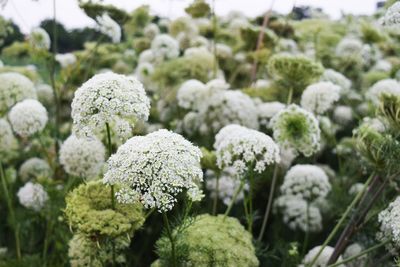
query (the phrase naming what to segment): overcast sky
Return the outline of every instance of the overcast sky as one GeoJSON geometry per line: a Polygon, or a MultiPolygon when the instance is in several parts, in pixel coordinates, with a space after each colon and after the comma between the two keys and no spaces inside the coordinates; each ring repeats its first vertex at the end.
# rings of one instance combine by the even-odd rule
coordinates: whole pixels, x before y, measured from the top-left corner
{"type": "MultiPolygon", "coordinates": [[[[8,0],[8,3],[3,10],[0,7],[0,14],[8,18],[12,18],[21,28],[22,32],[29,32],[32,28],[36,26],[44,19],[52,17],[53,12],[52,7],[53,0],[39,0],[35,1],[29,0],[8,0]]],[[[274,10],[283,13],[288,13],[291,9],[295,1],[297,5],[309,5],[321,8],[333,18],[340,18],[341,12],[357,14],[371,14],[374,12],[377,0],[279,0],[275,0],[274,10]]],[[[139,6],[145,4],[149,5],[153,13],[164,16],[177,17],[185,14],[183,9],[193,0],[105,0],[104,3],[113,4],[126,10],[130,11],[139,6]]],[[[58,20],[62,22],[67,28],[71,28],[94,25],[93,20],[89,18],[80,10],[77,0],[56,0],[56,7],[58,20]]],[[[216,0],[216,11],[218,15],[223,15],[232,10],[240,10],[248,16],[254,16],[259,15],[269,8],[273,0],[216,0]]],[[[213,0],[206,0],[210,2],[213,0]]]]}

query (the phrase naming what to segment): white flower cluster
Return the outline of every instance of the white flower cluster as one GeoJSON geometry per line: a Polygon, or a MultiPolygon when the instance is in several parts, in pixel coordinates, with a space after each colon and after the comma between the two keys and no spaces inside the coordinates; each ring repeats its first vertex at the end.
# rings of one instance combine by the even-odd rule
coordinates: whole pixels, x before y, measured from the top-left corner
{"type": "Polygon", "coordinates": [[[386,25],[384,26],[389,28],[398,29],[399,28],[400,20],[400,2],[396,2],[388,8],[383,18],[383,24],[386,25]]]}
{"type": "Polygon", "coordinates": [[[221,43],[217,43],[215,49],[216,47],[216,53],[218,58],[227,59],[232,57],[233,53],[231,47],[225,44],[221,43]]]}
{"type": "Polygon", "coordinates": [[[342,125],[346,125],[352,121],[353,119],[353,111],[351,107],[350,106],[346,106],[340,105],[335,108],[333,112],[333,118],[335,122],[342,125]]]}
{"type": "Polygon", "coordinates": [[[27,137],[41,131],[45,128],[48,118],[47,112],[45,108],[39,101],[32,99],[26,99],[21,102],[17,103],[10,111],[8,115],[11,124],[14,131],[19,135],[23,137],[27,137]]]}
{"type": "Polygon", "coordinates": [[[379,213],[378,217],[378,221],[380,224],[380,229],[377,235],[377,239],[380,241],[392,240],[393,241],[386,246],[388,250],[392,253],[397,254],[398,250],[400,247],[400,197],[398,197],[392,202],[391,202],[387,208],[379,213]]]}
{"type": "Polygon", "coordinates": [[[27,160],[20,166],[19,171],[19,177],[20,177],[22,181],[27,181],[34,178],[50,178],[52,174],[52,170],[48,163],[44,160],[39,158],[34,157],[27,160]]]}
{"type": "Polygon", "coordinates": [[[303,92],[301,99],[301,105],[303,108],[316,114],[322,114],[331,109],[334,103],[339,100],[340,96],[340,92],[341,88],[331,82],[319,82],[308,86],[303,92]]]}
{"type": "Polygon", "coordinates": [[[69,66],[74,64],[77,60],[76,56],[74,54],[70,53],[66,53],[64,54],[57,54],[55,57],[56,61],[60,64],[62,68],[67,68],[69,66]]]}
{"type": "Polygon", "coordinates": [[[29,209],[31,209],[35,211],[40,211],[44,206],[48,200],[48,195],[46,191],[44,189],[42,185],[29,182],[28,182],[17,192],[17,196],[19,200],[20,204],[29,209]]]}
{"type": "Polygon", "coordinates": [[[139,200],[147,208],[156,208],[160,212],[165,212],[172,209],[177,200],[176,195],[186,189],[189,196],[193,201],[201,199],[202,194],[197,184],[203,180],[203,173],[200,166],[201,150],[178,134],[162,129],[144,136],[135,136],[119,147],[117,152],[109,158],[107,171],[104,176],[103,181],[106,184],[120,184],[123,188],[116,193],[117,200],[122,203],[130,203],[139,200]]]}
{"type": "MultiPolygon", "coordinates": [[[[222,200],[225,205],[227,206],[231,203],[233,196],[241,183],[240,179],[238,179],[238,174],[235,168],[231,167],[228,167],[223,169],[220,176],[217,181],[216,175],[213,171],[209,170],[206,173],[207,180],[206,182],[206,186],[209,191],[211,191],[211,197],[214,198],[217,191],[217,182],[218,184],[218,198],[222,200]]],[[[244,197],[244,191],[248,191],[248,186],[246,183],[243,189],[239,193],[236,198],[236,202],[240,202],[244,197]]]]}
{"type": "Polygon", "coordinates": [[[48,50],[50,47],[51,43],[50,38],[47,32],[42,28],[36,28],[32,30],[30,34],[29,39],[31,46],[37,49],[43,49],[48,50]]]}
{"type": "Polygon", "coordinates": [[[167,34],[162,34],[155,37],[151,44],[151,50],[154,55],[155,58],[158,59],[165,60],[177,58],[179,55],[179,45],[177,41],[174,38],[167,34]]]}
{"type": "MultiPolygon", "coordinates": [[[[364,250],[362,246],[358,243],[354,243],[348,246],[343,254],[343,259],[345,260],[351,257],[355,256],[359,254],[364,250]]],[[[367,254],[364,255],[359,257],[355,259],[350,262],[346,263],[346,267],[354,267],[365,266],[367,262],[367,254]]]]}
{"type": "Polygon", "coordinates": [[[120,25],[115,21],[106,13],[105,13],[101,15],[103,16],[97,16],[96,19],[99,25],[99,29],[101,33],[110,37],[113,43],[117,43],[120,42],[122,33],[120,25]]]}
{"type": "Polygon", "coordinates": [[[283,183],[280,189],[283,195],[292,195],[298,198],[301,198],[307,201],[313,201],[319,198],[324,198],[330,192],[331,188],[328,177],[324,170],[317,166],[305,164],[300,164],[292,167],[290,169],[285,175],[283,183]]]}
{"type": "Polygon", "coordinates": [[[10,157],[10,153],[17,150],[18,146],[17,140],[13,134],[11,126],[8,122],[7,120],[3,119],[0,118],[0,158],[4,161],[10,157]]]}
{"type": "Polygon", "coordinates": [[[313,114],[305,110],[294,104],[291,105],[280,111],[272,118],[270,123],[273,130],[273,136],[275,141],[284,147],[291,147],[306,156],[310,156],[320,150],[320,130],[318,121],[313,114]]]}
{"type": "MultiPolygon", "coordinates": [[[[333,247],[327,246],[322,250],[322,252],[313,266],[318,267],[327,267],[329,259],[333,253],[334,249],[333,247]]],[[[311,263],[322,247],[321,246],[317,246],[310,250],[305,256],[303,260],[301,265],[297,266],[300,267],[306,267],[311,264],[311,263]]],[[[337,266],[340,267],[346,267],[346,265],[342,264],[341,264],[337,266]]],[[[342,257],[340,256],[337,261],[338,262],[342,261],[342,257]]]]}
{"type": "Polygon", "coordinates": [[[393,79],[385,79],[377,82],[370,88],[369,89],[366,94],[367,99],[371,101],[375,106],[379,105],[381,95],[384,93],[393,94],[399,96],[400,94],[400,83],[397,81],[393,79]]]}
{"type": "Polygon", "coordinates": [[[133,120],[147,120],[149,114],[150,104],[142,84],[134,78],[109,72],[108,73],[98,74],[93,77],[86,82],[76,91],[72,104],[72,110],[71,114],[74,124],[76,133],[82,133],[89,135],[95,132],[105,129],[105,123],[113,123],[118,119],[125,120],[131,123],[133,120]]]}
{"type": "Polygon", "coordinates": [[[215,147],[217,158],[217,164],[220,169],[226,167],[233,166],[238,173],[242,173],[251,168],[260,173],[264,171],[268,165],[280,162],[280,153],[278,145],[267,135],[261,132],[234,124],[230,125],[226,126],[219,131],[215,138],[214,149],[215,147]]]}
{"type": "Polygon", "coordinates": [[[148,86],[152,85],[151,84],[151,77],[154,72],[154,66],[152,63],[148,62],[143,62],[139,63],[135,71],[135,75],[138,79],[141,82],[145,84],[147,88],[145,89],[149,90],[148,86]]]}
{"type": "Polygon", "coordinates": [[[336,48],[336,55],[342,58],[352,58],[361,56],[361,51],[362,53],[363,46],[362,42],[358,39],[353,38],[351,37],[347,37],[349,38],[345,38],[340,41],[336,48]]]}
{"type": "Polygon", "coordinates": [[[158,34],[159,36],[160,30],[156,23],[149,23],[144,29],[144,35],[151,40],[153,40],[158,34]]]}
{"type": "Polygon", "coordinates": [[[238,90],[226,90],[230,86],[224,80],[216,79],[204,85],[199,81],[190,80],[182,85],[178,92],[178,104],[182,107],[191,110],[184,118],[182,123],[183,130],[188,134],[199,133],[204,135],[217,133],[223,127],[230,124],[239,124],[249,128],[255,129],[259,128],[257,108],[254,102],[250,97],[238,90]]]}
{"type": "Polygon", "coordinates": [[[275,201],[274,205],[275,213],[277,208],[282,213],[282,217],[283,221],[290,229],[295,230],[300,230],[304,232],[317,232],[321,231],[322,227],[322,219],[320,211],[316,206],[308,204],[306,200],[290,195],[284,195],[279,197],[275,201]],[[307,213],[307,208],[308,210],[308,216],[307,213]],[[306,206],[309,205],[309,207],[306,206]]]}
{"type": "Polygon", "coordinates": [[[53,90],[51,86],[47,84],[40,84],[36,86],[36,90],[37,98],[41,103],[47,107],[49,107],[53,105],[54,103],[54,95],[53,90]]]}
{"type": "Polygon", "coordinates": [[[27,77],[21,74],[11,72],[7,73],[0,73],[0,114],[5,112],[16,103],[25,99],[36,99],[36,93],[34,85],[27,77]]]}
{"type": "Polygon", "coordinates": [[[267,127],[269,126],[269,122],[272,117],[285,108],[285,104],[278,102],[274,101],[276,102],[268,102],[257,105],[258,114],[260,125],[267,127]]]}
{"type": "Polygon", "coordinates": [[[65,140],[60,149],[60,162],[63,166],[65,170],[68,174],[88,179],[94,178],[100,173],[103,166],[105,162],[105,149],[103,144],[97,138],[93,137],[85,137],[79,138],[75,135],[71,135],[65,140]]]}
{"type": "Polygon", "coordinates": [[[342,91],[346,91],[350,90],[352,84],[351,80],[350,80],[343,75],[343,74],[332,69],[326,69],[322,75],[320,79],[322,81],[332,82],[332,83],[341,87],[342,91]]]}

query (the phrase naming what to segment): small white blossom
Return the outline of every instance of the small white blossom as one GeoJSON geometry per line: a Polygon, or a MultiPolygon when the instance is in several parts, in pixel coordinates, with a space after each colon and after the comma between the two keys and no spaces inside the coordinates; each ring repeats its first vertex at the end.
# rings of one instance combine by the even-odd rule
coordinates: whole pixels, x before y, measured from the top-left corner
{"type": "MultiPolygon", "coordinates": [[[[347,247],[343,254],[343,259],[345,260],[349,258],[357,255],[361,253],[364,249],[359,243],[353,243],[347,247]]],[[[364,254],[364,255],[357,258],[347,263],[346,262],[346,267],[354,267],[365,266],[367,262],[367,254],[364,254]]]]}
{"type": "Polygon", "coordinates": [[[31,209],[35,211],[40,211],[45,205],[48,200],[48,196],[47,192],[43,189],[42,185],[29,182],[28,182],[17,192],[17,196],[19,200],[20,204],[29,209],[31,209]]]}
{"type": "Polygon", "coordinates": [[[54,105],[54,95],[53,90],[51,86],[46,84],[41,84],[36,86],[36,90],[37,98],[39,101],[40,102],[47,107],[54,105]]]}
{"type": "Polygon", "coordinates": [[[52,170],[48,163],[44,160],[39,158],[34,157],[27,160],[20,166],[19,171],[19,177],[20,177],[22,181],[28,181],[29,179],[38,178],[50,178],[52,174],[52,170]]]}
{"type": "MultiPolygon", "coordinates": [[[[322,251],[317,260],[313,266],[318,267],[326,267],[328,266],[328,262],[332,254],[333,254],[334,248],[329,246],[326,246],[322,251]]],[[[314,258],[319,252],[322,247],[321,246],[317,246],[310,250],[305,256],[303,260],[301,265],[297,266],[300,267],[307,267],[312,262],[314,258]]],[[[341,264],[337,266],[340,267],[346,267],[346,265],[342,264],[341,264]]],[[[337,261],[338,262],[342,261],[342,257],[340,256],[337,261]]]]}
{"type": "Polygon", "coordinates": [[[79,138],[74,135],[71,135],[65,140],[60,149],[60,162],[63,167],[68,174],[84,178],[85,179],[90,179],[96,177],[100,173],[103,166],[105,162],[105,149],[103,144],[97,139],[93,137],[85,137],[79,138]]]}
{"type": "Polygon", "coordinates": [[[182,108],[191,109],[196,109],[198,104],[200,104],[204,97],[207,92],[207,88],[205,84],[197,80],[193,79],[192,79],[183,83],[179,89],[178,90],[177,95],[178,105],[182,107],[182,108]]]}
{"type": "Polygon", "coordinates": [[[301,99],[301,106],[307,110],[313,112],[317,114],[322,114],[332,108],[334,102],[338,101],[340,97],[340,87],[330,82],[319,82],[308,86],[303,92],[301,99]]]}
{"type": "Polygon", "coordinates": [[[77,60],[76,56],[74,54],[70,53],[65,53],[67,54],[57,54],[55,57],[56,61],[60,64],[62,68],[67,68],[69,66],[74,64],[77,60]]]}
{"type": "Polygon", "coordinates": [[[400,197],[398,197],[392,202],[391,202],[387,208],[379,213],[378,217],[378,221],[380,224],[380,228],[377,234],[377,240],[382,241],[391,240],[392,242],[387,244],[386,247],[392,254],[397,254],[398,250],[400,247],[400,197]]]}
{"type": "Polygon", "coordinates": [[[285,104],[278,102],[265,102],[267,103],[262,103],[258,105],[257,104],[258,114],[259,120],[261,125],[268,127],[269,121],[274,115],[285,108],[285,104]]]}
{"type": "Polygon", "coordinates": [[[154,53],[155,58],[163,60],[177,58],[179,55],[179,46],[178,42],[174,38],[167,34],[162,34],[155,37],[151,44],[151,48],[153,55],[154,53]]]}
{"type": "Polygon", "coordinates": [[[165,212],[172,209],[177,200],[176,195],[186,189],[191,200],[198,200],[201,193],[197,184],[202,181],[203,175],[200,165],[201,151],[184,138],[178,134],[162,129],[144,136],[135,136],[119,147],[117,152],[109,158],[107,171],[104,176],[103,181],[106,184],[120,184],[123,188],[116,193],[117,201],[124,203],[129,203],[139,200],[147,208],[156,208],[160,212],[165,212]]]}
{"type": "Polygon", "coordinates": [[[353,111],[351,107],[347,106],[342,106],[342,105],[336,107],[333,112],[333,118],[335,122],[340,124],[342,125],[346,125],[350,123],[353,119],[353,111]]]}
{"type": "Polygon", "coordinates": [[[118,119],[125,120],[131,123],[137,120],[147,120],[149,114],[150,104],[142,84],[134,78],[109,72],[108,73],[98,74],[93,77],[86,82],[76,91],[72,104],[72,110],[71,114],[74,124],[76,133],[89,135],[95,132],[105,129],[105,123],[113,124],[118,119]]]}
{"type": "Polygon", "coordinates": [[[96,19],[99,25],[99,29],[101,33],[110,37],[113,43],[119,43],[121,40],[121,36],[122,34],[120,25],[115,21],[106,13],[105,13],[101,15],[103,16],[97,16],[96,19]]]}
{"type": "Polygon", "coordinates": [[[390,6],[386,12],[384,17],[383,18],[383,22],[384,26],[389,28],[390,29],[394,29],[398,30],[400,22],[400,2],[395,2],[394,4],[390,6]]]}
{"type": "Polygon", "coordinates": [[[37,49],[41,49],[48,50],[50,47],[51,42],[48,34],[44,29],[40,28],[36,28],[31,31],[29,38],[30,43],[33,47],[37,49]]]}
{"type": "Polygon", "coordinates": [[[317,166],[307,164],[303,165],[299,164],[294,166],[289,169],[284,178],[283,184],[282,184],[280,189],[283,195],[293,195],[299,198],[304,199],[308,201],[312,201],[319,198],[324,198],[330,192],[331,188],[328,177],[324,171],[324,170],[317,166]]]}
{"type": "Polygon", "coordinates": [[[147,37],[151,40],[153,40],[160,32],[160,30],[157,24],[151,23],[144,28],[144,35],[147,37]]]}
{"type": "Polygon", "coordinates": [[[18,148],[18,144],[17,140],[13,134],[11,126],[8,122],[7,120],[0,118],[0,157],[4,162],[7,158],[8,160],[12,154],[12,152],[15,152],[18,148]]]}
{"type": "Polygon", "coordinates": [[[45,128],[48,118],[47,112],[45,108],[39,101],[32,99],[26,99],[21,102],[17,103],[10,111],[8,117],[14,131],[19,135],[23,137],[27,137],[41,131],[45,128]]]}
{"type": "Polygon", "coordinates": [[[34,85],[27,77],[23,75],[18,73],[9,72],[7,73],[0,73],[0,114],[5,112],[14,105],[19,102],[25,99],[36,99],[37,97],[34,85]]]}
{"type": "Polygon", "coordinates": [[[378,106],[380,101],[380,98],[383,93],[387,93],[396,95],[400,95],[400,83],[397,81],[393,79],[385,79],[377,82],[370,88],[369,89],[366,94],[367,99],[371,101],[374,105],[378,106]]]}
{"type": "Polygon", "coordinates": [[[217,158],[217,163],[220,169],[230,166],[235,167],[237,172],[242,173],[251,167],[255,171],[260,173],[264,171],[268,165],[280,162],[280,154],[278,145],[267,135],[261,132],[237,125],[233,124],[223,127],[218,133],[215,138],[214,149],[215,147],[217,158]]]}
{"type": "Polygon", "coordinates": [[[322,75],[320,79],[321,81],[332,82],[332,83],[341,87],[342,91],[346,92],[351,89],[352,82],[341,73],[336,71],[332,69],[326,69],[322,75]]]}

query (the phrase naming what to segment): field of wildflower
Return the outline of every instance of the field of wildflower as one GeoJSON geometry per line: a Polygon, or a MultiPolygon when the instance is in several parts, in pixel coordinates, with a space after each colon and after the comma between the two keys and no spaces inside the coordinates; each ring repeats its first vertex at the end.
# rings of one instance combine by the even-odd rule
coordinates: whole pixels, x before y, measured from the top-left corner
{"type": "Polygon", "coordinates": [[[400,78],[400,3],[392,0],[380,4],[372,16],[343,15],[340,19],[332,20],[319,9],[295,6],[288,15],[265,10],[257,17],[247,17],[238,11],[222,16],[215,13],[215,1],[195,0],[186,8],[184,17],[167,18],[154,15],[146,5],[131,11],[92,1],[80,1],[80,8],[97,23],[96,29],[65,30],[54,16],[24,36],[10,19],[0,18],[0,267],[98,267],[102,266],[173,267],[327,267],[400,266],[400,78]]]}

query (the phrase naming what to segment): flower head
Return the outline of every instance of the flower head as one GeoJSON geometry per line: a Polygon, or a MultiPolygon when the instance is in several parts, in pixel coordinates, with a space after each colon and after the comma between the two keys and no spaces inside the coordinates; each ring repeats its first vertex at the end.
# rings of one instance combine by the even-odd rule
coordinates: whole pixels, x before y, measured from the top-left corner
{"type": "Polygon", "coordinates": [[[34,157],[27,160],[20,166],[19,171],[19,175],[22,181],[28,181],[29,179],[36,178],[40,178],[44,177],[46,178],[50,178],[52,174],[52,170],[48,163],[44,160],[39,158],[34,157]]]}
{"type": "Polygon", "coordinates": [[[43,49],[48,50],[50,47],[51,42],[48,33],[42,28],[34,28],[30,34],[29,39],[30,43],[34,48],[39,49],[43,49]]]}
{"type": "Polygon", "coordinates": [[[36,184],[29,182],[28,182],[21,188],[19,190],[17,194],[20,204],[29,209],[31,209],[35,211],[39,211],[43,208],[46,203],[48,199],[48,195],[47,193],[40,184],[36,184]]]}
{"type": "Polygon", "coordinates": [[[164,212],[172,209],[177,200],[176,195],[184,190],[188,190],[191,196],[197,198],[196,194],[201,195],[197,183],[202,181],[203,174],[200,165],[201,151],[184,138],[178,134],[162,129],[144,136],[136,136],[129,139],[126,143],[119,147],[117,153],[111,156],[108,162],[108,169],[103,178],[103,182],[107,184],[120,184],[122,188],[117,193],[117,201],[124,203],[129,203],[139,200],[147,208],[157,208],[159,212],[164,212]]]}
{"type": "Polygon", "coordinates": [[[378,221],[380,224],[380,228],[377,234],[377,239],[381,241],[391,240],[392,242],[386,246],[388,250],[394,254],[397,254],[398,250],[400,247],[400,197],[398,197],[392,202],[391,202],[387,208],[379,213],[378,217],[378,221]]]}
{"type": "Polygon", "coordinates": [[[96,19],[99,25],[99,28],[102,33],[110,37],[113,43],[116,43],[120,42],[121,38],[121,28],[118,23],[113,20],[107,13],[105,13],[101,16],[97,16],[96,19]]]}
{"type": "Polygon", "coordinates": [[[47,124],[48,118],[47,112],[45,108],[39,101],[32,99],[26,99],[21,102],[17,103],[10,111],[8,116],[13,129],[17,134],[23,137],[31,136],[32,135],[43,130],[47,124]]]}
{"type": "Polygon", "coordinates": [[[86,82],[76,91],[72,104],[72,110],[71,114],[75,127],[76,133],[84,133],[88,135],[96,131],[104,129],[106,123],[111,123],[115,122],[117,118],[125,120],[129,122],[137,120],[148,120],[150,104],[142,84],[134,78],[109,72],[108,73],[98,74],[93,77],[86,82]]]}
{"type": "Polygon", "coordinates": [[[332,69],[326,69],[322,75],[320,79],[322,81],[330,82],[338,86],[340,86],[343,91],[347,91],[351,88],[352,82],[342,74],[332,69]]]}
{"type": "Polygon", "coordinates": [[[103,166],[105,162],[105,150],[104,146],[97,138],[93,137],[83,137],[79,138],[75,135],[71,135],[65,140],[60,149],[60,162],[63,166],[65,170],[68,174],[89,179],[96,177],[100,173],[103,166]]]}
{"type": "Polygon", "coordinates": [[[174,38],[167,34],[162,34],[155,37],[151,44],[151,49],[157,59],[170,59],[177,58],[179,55],[179,45],[177,41],[174,38]]]}
{"type": "Polygon", "coordinates": [[[375,106],[379,105],[381,95],[385,93],[390,94],[397,95],[395,96],[400,96],[400,83],[397,81],[393,79],[385,79],[377,82],[367,91],[366,96],[375,106]]]}
{"type": "Polygon", "coordinates": [[[234,124],[223,127],[218,133],[215,138],[214,148],[215,148],[217,156],[217,163],[220,169],[229,166],[233,166],[238,173],[242,173],[251,168],[260,173],[265,170],[267,166],[275,163],[279,163],[280,159],[280,154],[278,145],[267,135],[261,132],[237,125],[234,124]]]}
{"type": "Polygon", "coordinates": [[[310,156],[315,153],[320,149],[320,131],[318,122],[314,115],[294,104],[293,104],[278,112],[270,121],[273,131],[274,140],[278,143],[285,147],[291,147],[306,156],[310,156]]]}
{"type": "MultiPolygon", "coordinates": [[[[323,267],[328,266],[328,262],[332,254],[333,254],[334,248],[329,246],[326,246],[322,251],[314,265],[314,266],[323,267]]],[[[317,246],[310,250],[305,256],[303,260],[301,265],[298,266],[301,267],[305,267],[309,265],[313,261],[314,257],[318,254],[320,249],[321,249],[321,246],[317,246]]],[[[342,261],[342,257],[339,257],[337,261],[338,262],[342,261]]],[[[339,265],[337,266],[339,267],[347,267],[343,264],[339,265]]]]}
{"type": "Polygon", "coordinates": [[[257,104],[258,114],[259,120],[261,125],[268,127],[269,121],[272,117],[280,111],[285,108],[285,104],[283,104],[279,102],[265,102],[267,103],[262,103],[258,105],[257,104]]]}
{"type": "Polygon", "coordinates": [[[203,99],[205,94],[207,93],[207,89],[206,85],[199,81],[194,79],[192,79],[183,83],[179,89],[178,90],[177,95],[178,105],[182,107],[182,108],[191,109],[196,109],[197,106],[201,103],[203,99]]]}
{"type": "Polygon", "coordinates": [[[18,147],[18,143],[17,140],[13,134],[11,126],[8,121],[4,119],[0,119],[0,158],[4,161],[8,160],[13,157],[13,152],[17,151],[18,147]]]}
{"type": "Polygon", "coordinates": [[[400,22],[400,4],[399,2],[395,2],[394,4],[389,7],[385,14],[383,18],[383,22],[384,26],[389,28],[398,29],[400,22]]]}
{"type": "Polygon", "coordinates": [[[317,114],[322,114],[332,108],[334,102],[338,101],[340,97],[340,87],[330,82],[319,82],[308,86],[304,91],[301,98],[301,106],[307,110],[317,114]]]}
{"type": "Polygon", "coordinates": [[[56,61],[60,64],[62,68],[65,68],[69,66],[74,64],[77,60],[76,56],[74,54],[70,53],[65,53],[67,54],[57,54],[55,57],[56,61]]]}
{"type": "Polygon", "coordinates": [[[299,198],[304,199],[308,201],[312,201],[320,198],[324,198],[329,192],[331,188],[328,177],[324,171],[324,170],[317,166],[305,164],[306,165],[299,165],[292,166],[286,174],[282,185],[280,189],[283,195],[293,195],[299,198]]]}
{"type": "Polygon", "coordinates": [[[6,112],[10,108],[16,103],[21,101],[25,99],[36,99],[36,93],[34,85],[27,77],[23,75],[18,73],[9,72],[7,73],[0,73],[0,114],[6,112]]]}

